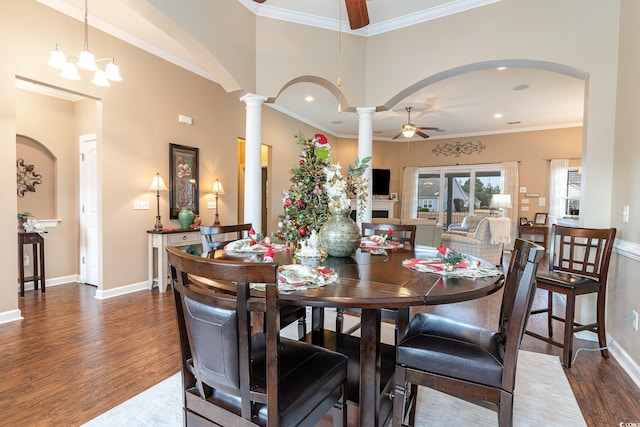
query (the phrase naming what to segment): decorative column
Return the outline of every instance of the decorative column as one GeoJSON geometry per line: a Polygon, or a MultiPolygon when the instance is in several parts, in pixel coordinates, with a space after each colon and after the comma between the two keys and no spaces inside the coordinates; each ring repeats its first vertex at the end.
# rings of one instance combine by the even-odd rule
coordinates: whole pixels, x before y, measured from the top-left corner
{"type": "MultiPolygon", "coordinates": [[[[359,120],[358,145],[358,157],[361,159],[372,156],[372,118],[375,111],[375,107],[358,107],[356,110],[358,114],[359,120]]],[[[361,222],[370,222],[372,217],[372,197],[371,166],[365,170],[364,176],[368,179],[368,194],[367,207],[361,221],[358,218],[358,226],[361,227],[361,222]]]]}
{"type": "Polygon", "coordinates": [[[246,104],[245,159],[244,209],[244,223],[250,223],[256,232],[262,232],[262,202],[263,198],[261,180],[261,114],[262,104],[268,98],[258,95],[249,93],[240,98],[246,104]]]}

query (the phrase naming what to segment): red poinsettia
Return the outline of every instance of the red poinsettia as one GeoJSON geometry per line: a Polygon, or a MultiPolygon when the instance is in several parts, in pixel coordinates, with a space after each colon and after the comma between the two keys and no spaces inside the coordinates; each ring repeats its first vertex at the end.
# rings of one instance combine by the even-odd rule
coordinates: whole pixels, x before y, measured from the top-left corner
{"type": "Polygon", "coordinates": [[[323,145],[328,143],[328,141],[326,137],[322,134],[318,134],[320,133],[314,135],[314,138],[318,140],[317,141],[318,143],[323,145]]]}

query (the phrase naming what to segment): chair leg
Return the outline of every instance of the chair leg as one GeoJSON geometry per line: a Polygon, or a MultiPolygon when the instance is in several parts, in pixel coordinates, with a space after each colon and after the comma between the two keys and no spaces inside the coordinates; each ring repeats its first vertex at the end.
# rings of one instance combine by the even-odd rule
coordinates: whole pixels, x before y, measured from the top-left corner
{"type": "Polygon", "coordinates": [[[339,401],[334,405],[333,418],[333,427],[347,427],[347,413],[346,390],[346,385],[342,384],[342,395],[339,401]]]}
{"type": "Polygon", "coordinates": [[[609,353],[607,349],[606,350],[607,344],[605,322],[605,296],[604,292],[598,292],[597,309],[597,331],[600,349],[602,347],[601,354],[603,358],[609,358],[609,353]]]}
{"type": "Polygon", "coordinates": [[[575,295],[567,293],[565,318],[564,323],[564,337],[562,359],[562,365],[569,369],[571,365],[573,342],[575,306],[575,295]]]}
{"type": "Polygon", "coordinates": [[[548,337],[551,338],[553,337],[553,327],[552,323],[553,317],[553,292],[549,290],[547,291],[548,299],[548,310],[547,314],[548,328],[548,337]]]}
{"type": "Polygon", "coordinates": [[[306,316],[298,318],[298,335],[299,339],[305,338],[306,334],[306,316]]]}
{"type": "Polygon", "coordinates": [[[341,308],[336,308],[336,316],[335,327],[336,333],[341,334],[343,331],[343,326],[344,310],[341,308]]]}
{"type": "Polygon", "coordinates": [[[406,368],[396,366],[394,391],[393,398],[393,410],[392,427],[400,427],[404,425],[405,411],[407,400],[406,368]]]}
{"type": "Polygon", "coordinates": [[[505,391],[501,391],[501,393],[498,411],[498,419],[499,427],[513,427],[513,395],[505,391]]]}

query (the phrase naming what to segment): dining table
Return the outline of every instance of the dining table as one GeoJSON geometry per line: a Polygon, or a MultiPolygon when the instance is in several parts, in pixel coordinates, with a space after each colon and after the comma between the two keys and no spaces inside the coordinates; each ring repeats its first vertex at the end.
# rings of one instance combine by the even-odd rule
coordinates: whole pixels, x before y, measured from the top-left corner
{"type": "MultiPolygon", "coordinates": [[[[397,309],[397,327],[402,328],[409,323],[410,307],[453,303],[476,299],[492,294],[501,288],[504,278],[501,270],[496,270],[495,275],[471,277],[427,271],[407,267],[407,262],[423,259],[432,259],[438,256],[437,248],[422,246],[385,250],[361,248],[349,257],[328,257],[320,259],[308,259],[297,257],[288,250],[282,250],[272,254],[273,261],[283,266],[301,264],[332,271],[338,274],[336,280],[324,286],[293,290],[280,291],[279,297],[283,304],[311,307],[311,330],[304,339],[311,343],[344,353],[349,357],[347,393],[348,402],[358,405],[360,426],[386,426],[392,417],[393,376],[395,365],[395,346],[381,342],[382,309],[397,309]],[[360,337],[345,334],[324,328],[324,308],[358,309],[360,313],[360,337]]],[[[262,262],[261,254],[236,254],[218,250],[214,258],[231,259],[243,259],[250,262],[262,262]]],[[[489,263],[467,256],[485,266],[489,267],[489,263]]]]}

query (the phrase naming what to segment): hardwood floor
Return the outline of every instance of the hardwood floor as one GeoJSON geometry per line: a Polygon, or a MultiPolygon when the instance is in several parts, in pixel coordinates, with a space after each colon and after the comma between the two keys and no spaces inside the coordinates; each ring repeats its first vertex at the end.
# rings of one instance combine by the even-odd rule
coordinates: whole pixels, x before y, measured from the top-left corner
{"type": "MultiPolygon", "coordinates": [[[[46,294],[27,293],[19,302],[25,320],[0,325],[0,426],[77,426],[115,406],[179,371],[177,334],[171,292],[159,293],[157,289],[139,292],[102,301],[95,299],[95,288],[77,283],[46,288],[46,294]]],[[[565,371],[582,411],[589,426],[616,426],[623,422],[640,422],[640,391],[613,358],[604,361],[597,352],[581,352],[572,368],[565,371]]],[[[489,325],[492,321],[500,296],[496,294],[482,300],[431,308],[430,310],[489,325]]],[[[559,355],[558,350],[527,336],[523,341],[523,349],[559,355]]],[[[595,346],[580,340],[576,346],[595,346]]]]}

